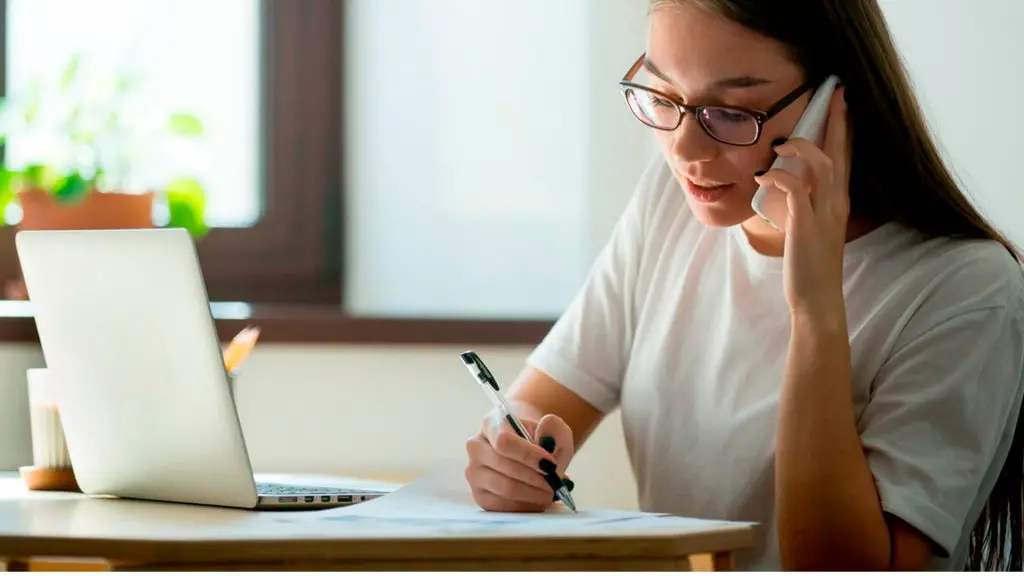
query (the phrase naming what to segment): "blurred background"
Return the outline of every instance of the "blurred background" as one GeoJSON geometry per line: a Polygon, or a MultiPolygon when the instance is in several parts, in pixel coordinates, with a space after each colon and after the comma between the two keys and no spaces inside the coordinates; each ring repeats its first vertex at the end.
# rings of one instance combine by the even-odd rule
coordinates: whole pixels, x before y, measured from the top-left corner
{"type": "MultiPolygon", "coordinates": [[[[5,145],[0,184],[0,274],[8,299],[0,303],[0,469],[31,463],[24,370],[44,364],[19,281],[11,234],[18,228],[143,225],[181,225],[192,231],[224,338],[248,323],[264,325],[264,336],[239,379],[238,404],[253,463],[259,471],[299,471],[407,478],[440,458],[461,456],[464,442],[489,406],[458,362],[457,352],[476,347],[500,380],[510,384],[528,353],[572,297],[657,149],[650,134],[631,117],[616,84],[644,47],[647,0],[117,0],[8,0],[0,2],[3,63],[0,129],[5,145]]],[[[1011,27],[1024,18],[1024,4],[1013,0],[930,0],[927,13],[916,0],[881,0],[887,17],[945,153],[981,208],[1018,243],[1024,243],[1018,159],[1024,119],[1015,112],[1024,81],[1024,43],[1011,27]]],[[[570,469],[587,505],[635,507],[635,493],[618,421],[613,413],[570,469]]]]}

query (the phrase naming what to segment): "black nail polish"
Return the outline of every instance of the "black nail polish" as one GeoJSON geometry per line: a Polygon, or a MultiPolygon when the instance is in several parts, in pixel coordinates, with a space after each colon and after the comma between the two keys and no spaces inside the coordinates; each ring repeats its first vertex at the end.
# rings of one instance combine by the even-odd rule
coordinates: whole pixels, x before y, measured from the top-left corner
{"type": "Polygon", "coordinates": [[[767,172],[764,170],[760,170],[756,172],[755,171],[754,175],[759,177],[764,175],[767,172]]]}
{"type": "Polygon", "coordinates": [[[783,137],[782,137],[774,139],[771,143],[772,148],[774,148],[783,144],[787,142],[788,139],[783,137]]]}
{"type": "Polygon", "coordinates": [[[554,453],[556,444],[554,438],[551,436],[542,436],[538,442],[539,446],[549,453],[554,453]]]}
{"type": "Polygon", "coordinates": [[[542,459],[539,463],[539,467],[543,472],[547,474],[551,474],[555,473],[557,469],[557,465],[553,461],[546,459],[542,459]]]}

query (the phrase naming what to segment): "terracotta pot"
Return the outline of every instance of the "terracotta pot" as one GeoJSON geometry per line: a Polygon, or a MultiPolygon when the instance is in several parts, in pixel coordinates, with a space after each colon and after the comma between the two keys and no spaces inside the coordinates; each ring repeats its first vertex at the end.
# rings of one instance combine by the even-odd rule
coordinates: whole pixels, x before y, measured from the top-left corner
{"type": "Polygon", "coordinates": [[[86,195],[83,200],[75,203],[62,203],[43,190],[32,189],[19,192],[19,202],[23,212],[23,217],[17,228],[28,230],[40,230],[149,228],[153,226],[152,217],[154,194],[97,193],[93,192],[86,195]]]}
{"type": "MultiPolygon", "coordinates": [[[[23,212],[22,220],[16,227],[20,230],[132,229],[153,227],[152,216],[155,195],[151,192],[142,194],[131,194],[111,192],[90,192],[81,201],[73,203],[61,203],[43,189],[29,189],[19,192],[18,200],[23,212]]],[[[8,283],[5,289],[5,295],[8,299],[25,300],[27,296],[23,281],[19,279],[8,283]]]]}

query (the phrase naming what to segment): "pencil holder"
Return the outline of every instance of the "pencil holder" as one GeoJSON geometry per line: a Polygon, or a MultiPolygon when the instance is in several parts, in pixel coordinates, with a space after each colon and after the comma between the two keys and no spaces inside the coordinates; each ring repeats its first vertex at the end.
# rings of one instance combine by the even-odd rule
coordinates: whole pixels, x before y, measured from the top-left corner
{"type": "Polygon", "coordinates": [[[59,385],[52,371],[44,368],[27,369],[27,380],[33,466],[27,466],[20,469],[21,476],[28,487],[33,490],[55,490],[74,491],[78,490],[55,396],[55,386],[59,385]]]}

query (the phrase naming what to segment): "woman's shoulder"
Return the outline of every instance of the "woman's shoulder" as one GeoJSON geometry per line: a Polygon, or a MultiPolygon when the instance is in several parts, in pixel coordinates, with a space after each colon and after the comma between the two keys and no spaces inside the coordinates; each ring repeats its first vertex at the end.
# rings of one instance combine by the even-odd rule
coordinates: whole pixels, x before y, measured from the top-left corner
{"type": "Polygon", "coordinates": [[[1024,293],[1024,270],[1015,253],[999,241],[991,239],[938,238],[924,242],[923,260],[930,262],[937,276],[955,284],[976,287],[999,287],[1004,293],[1024,293]]]}
{"type": "Polygon", "coordinates": [[[978,310],[986,308],[1003,307],[1016,314],[1024,314],[1024,268],[1014,252],[1000,242],[992,239],[954,238],[947,237],[927,238],[912,231],[903,231],[904,237],[909,239],[887,260],[898,276],[897,280],[921,292],[922,305],[930,308],[941,307],[963,311],[978,310]]]}

